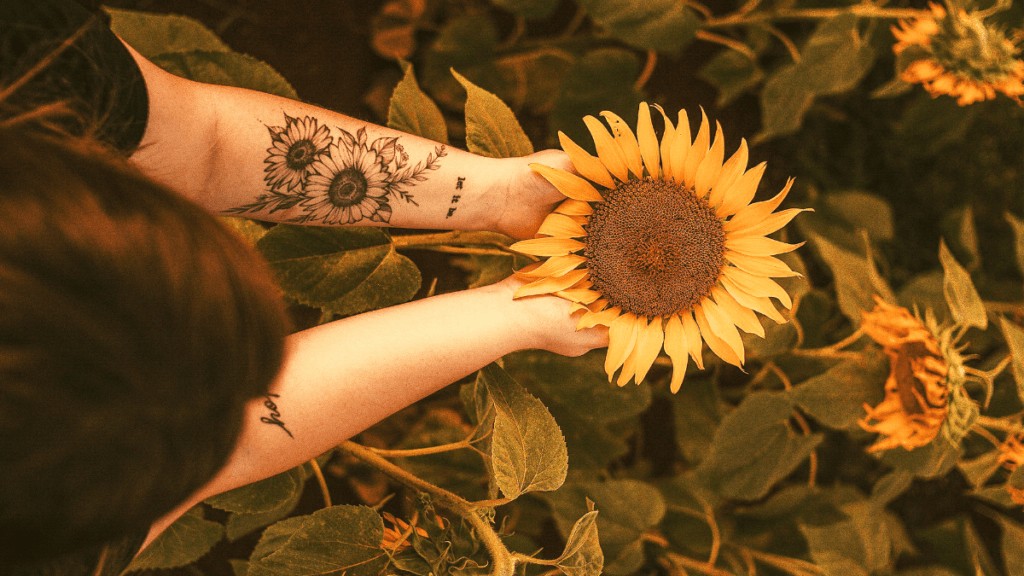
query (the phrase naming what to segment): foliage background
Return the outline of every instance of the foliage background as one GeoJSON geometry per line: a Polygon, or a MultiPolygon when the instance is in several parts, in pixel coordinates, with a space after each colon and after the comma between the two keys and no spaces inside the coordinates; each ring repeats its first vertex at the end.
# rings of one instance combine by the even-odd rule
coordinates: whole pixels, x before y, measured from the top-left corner
{"type": "MultiPolygon", "coordinates": [[[[1003,485],[1019,481],[997,465],[994,447],[977,428],[998,440],[1019,429],[1024,375],[1024,315],[1024,109],[1005,99],[963,107],[895,82],[890,19],[872,17],[853,1],[708,1],[705,8],[672,0],[433,0],[256,2],[119,0],[109,6],[188,15],[206,24],[115,13],[115,29],[161,65],[191,77],[290,95],[373,122],[388,123],[391,97],[404,72],[395,57],[411,61],[419,85],[444,115],[446,130],[424,125],[464,147],[467,123],[493,131],[465,106],[466,91],[449,73],[450,66],[509,105],[535,149],[553,146],[559,129],[586,143],[580,118],[607,108],[631,119],[641,98],[693,112],[700,106],[722,124],[733,150],[742,134],[753,138],[751,162],[770,161],[762,189],[777,190],[790,174],[798,179],[791,205],[816,207],[790,234],[810,243],[791,260],[807,277],[788,286],[797,301],[795,320],[751,346],[747,373],[717,364],[688,376],[680,395],[667,394],[667,367],[656,369],[649,384],[619,390],[606,384],[599,353],[573,361],[539,353],[522,353],[395,416],[356,439],[362,445],[402,451],[471,440],[474,448],[391,460],[404,470],[473,502],[503,498],[482,509],[514,552],[561,561],[521,567],[528,573],[607,574],[1024,574],[1024,518],[1003,485]],[[864,449],[874,439],[856,426],[864,404],[878,404],[888,369],[884,355],[864,340],[842,351],[829,346],[853,332],[873,293],[890,289],[901,304],[930,308],[947,320],[976,304],[972,285],[985,302],[986,328],[967,331],[971,367],[990,371],[1013,351],[1011,368],[993,373],[992,399],[956,446],[941,438],[925,448],[869,456],[864,449]],[[508,457],[506,465],[549,474],[536,492],[517,495],[498,465],[510,423],[525,426],[536,453],[508,457]],[[820,10],[829,17],[772,19],[782,10],[820,10]],[[939,239],[945,239],[957,264],[939,264],[939,239]],[[555,452],[564,434],[568,470],[555,452]]],[[[386,476],[352,446],[248,489],[214,499],[191,512],[135,564],[135,569],[164,574],[488,573],[494,563],[479,535],[437,495],[425,497],[386,476]],[[407,534],[414,547],[387,551],[380,512],[418,519],[426,536],[407,534]]],[[[293,229],[240,226],[277,265],[302,324],[495,280],[513,267],[492,237],[431,244],[405,232],[364,231],[312,239],[293,229]],[[301,246],[328,267],[337,251],[349,251],[398,275],[357,278],[362,288],[287,286],[290,257],[284,246],[301,246]]],[[[431,110],[407,78],[399,100],[418,112],[431,110]]],[[[1024,22],[1020,1],[998,16],[1009,27],[1024,22]]],[[[978,385],[968,391],[983,406],[988,390],[978,385]]],[[[471,88],[480,106],[492,111],[493,101],[471,88]]],[[[925,8],[924,2],[903,1],[886,8],[925,8]]]]}

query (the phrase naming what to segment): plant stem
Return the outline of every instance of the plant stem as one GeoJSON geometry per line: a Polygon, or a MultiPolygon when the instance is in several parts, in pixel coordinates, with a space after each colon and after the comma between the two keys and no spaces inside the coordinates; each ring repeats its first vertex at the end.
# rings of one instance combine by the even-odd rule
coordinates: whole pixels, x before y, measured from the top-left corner
{"type": "Polygon", "coordinates": [[[391,240],[396,248],[419,248],[444,245],[479,245],[508,246],[508,237],[497,233],[485,231],[452,231],[447,232],[401,235],[392,236],[391,240]]]}
{"type": "Polygon", "coordinates": [[[845,14],[852,14],[861,18],[900,19],[912,18],[928,13],[924,10],[893,8],[883,8],[870,4],[860,4],[855,6],[840,8],[824,8],[790,9],[729,15],[721,18],[710,18],[704,22],[703,27],[708,28],[716,28],[736,26],[760,22],[786,20],[820,20],[833,18],[845,14]]]}
{"type": "Polygon", "coordinates": [[[398,482],[407,486],[434,496],[440,505],[464,518],[474,529],[490,555],[493,562],[492,576],[513,576],[515,568],[515,560],[491,525],[475,511],[473,504],[458,495],[424,480],[395,465],[368,448],[351,441],[345,441],[338,448],[343,451],[370,465],[398,482]]]}
{"type": "Polygon", "coordinates": [[[823,574],[822,570],[817,566],[809,562],[800,559],[777,555],[746,547],[740,547],[755,560],[797,576],[809,575],[814,576],[823,574]]]}
{"type": "Polygon", "coordinates": [[[671,563],[677,567],[695,571],[708,576],[734,576],[730,572],[717,568],[713,565],[690,558],[674,552],[665,552],[665,556],[671,563]]]}
{"type": "Polygon", "coordinates": [[[367,447],[367,449],[380,456],[386,458],[406,458],[424,456],[437,454],[469,448],[470,444],[465,440],[461,440],[456,442],[445,444],[412,449],[396,449],[396,450],[367,447]]]}
{"type": "Polygon", "coordinates": [[[470,504],[476,509],[485,508],[493,508],[507,504],[513,501],[507,498],[496,498],[498,499],[483,500],[475,501],[470,504]]]}
{"type": "Polygon", "coordinates": [[[650,79],[657,64],[657,52],[653,50],[648,50],[644,67],[640,75],[634,83],[634,88],[641,91],[650,79]]]}
{"type": "Polygon", "coordinates": [[[1021,427],[1019,423],[1010,422],[1004,419],[985,416],[979,416],[975,423],[989,429],[999,430],[1010,433],[1015,433],[1021,431],[1021,427]]]}
{"type": "Polygon", "coordinates": [[[332,499],[327,485],[326,480],[321,468],[315,458],[309,461],[314,475],[318,482],[326,508],[332,507],[332,499]]]}

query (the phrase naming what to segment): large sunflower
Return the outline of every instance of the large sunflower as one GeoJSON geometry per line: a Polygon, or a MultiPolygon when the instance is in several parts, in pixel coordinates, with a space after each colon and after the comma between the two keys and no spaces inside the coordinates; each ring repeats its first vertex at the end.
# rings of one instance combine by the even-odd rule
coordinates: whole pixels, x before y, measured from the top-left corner
{"type": "Polygon", "coordinates": [[[551,293],[575,302],[577,310],[584,310],[577,327],[609,326],[609,346],[605,366],[610,379],[619,370],[618,385],[642,381],[663,348],[674,363],[670,390],[679,391],[690,358],[703,370],[702,342],[725,361],[738,367],[744,364],[744,348],[738,329],[764,337],[764,330],[755,311],[783,324],[786,320],[770,299],[791,308],[791,296],[771,278],[798,275],[776,256],[799,247],[765,237],[790,222],[802,209],[775,211],[788,194],[792,179],[774,199],[750,204],[765,168],[764,163],[747,170],[748,152],[745,140],[730,158],[724,159],[725,139],[717,122],[713,141],[709,122],[703,111],[699,130],[692,140],[687,112],[680,111],[675,126],[659,106],[667,128],[659,141],[654,129],[648,104],[640,104],[636,135],[623,119],[610,112],[601,112],[611,129],[591,115],[584,119],[596,146],[596,158],[560,132],[560,143],[580,175],[536,163],[530,166],[567,197],[542,223],[536,238],[517,242],[512,249],[548,259],[517,273],[529,281],[517,291],[516,298],[551,293]]]}
{"type": "Polygon", "coordinates": [[[998,91],[1019,101],[1024,92],[1024,62],[1018,58],[1020,50],[1004,31],[986,22],[981,14],[961,10],[950,12],[933,2],[928,12],[915,19],[902,21],[891,29],[897,41],[893,47],[894,52],[910,62],[901,73],[901,80],[912,83],[920,83],[932,96],[947,95],[957,98],[958,105],[964,106],[980,101],[995,99],[998,91]]]}

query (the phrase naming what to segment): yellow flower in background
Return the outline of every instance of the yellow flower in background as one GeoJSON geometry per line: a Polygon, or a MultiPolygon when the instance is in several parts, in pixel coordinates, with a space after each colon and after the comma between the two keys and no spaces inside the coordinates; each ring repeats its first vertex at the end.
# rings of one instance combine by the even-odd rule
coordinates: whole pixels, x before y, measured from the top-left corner
{"type": "Polygon", "coordinates": [[[1000,92],[1018,101],[1024,93],[1024,62],[1017,57],[1020,51],[1013,41],[1001,30],[985,22],[981,15],[967,12],[949,13],[938,4],[931,4],[929,13],[912,20],[902,21],[891,29],[897,41],[893,48],[895,53],[904,56],[910,62],[901,73],[901,80],[912,83],[920,83],[932,96],[947,95],[956,98],[960,106],[993,99],[1000,92]]]}
{"type": "Polygon", "coordinates": [[[783,324],[786,320],[771,301],[772,297],[788,309],[793,305],[789,294],[771,278],[798,276],[777,255],[800,247],[766,237],[789,223],[802,209],[776,210],[788,194],[792,180],[773,199],[751,204],[766,164],[747,169],[748,151],[745,140],[730,158],[724,159],[725,137],[716,122],[714,140],[705,114],[693,139],[686,111],[680,111],[675,126],[659,106],[667,128],[659,141],[654,129],[649,105],[641,103],[636,134],[622,118],[610,112],[601,112],[610,128],[593,116],[583,118],[596,145],[596,158],[560,132],[559,139],[579,175],[540,164],[530,166],[567,197],[542,223],[537,238],[518,242],[512,249],[548,259],[518,272],[528,282],[517,291],[516,298],[551,293],[575,302],[577,310],[585,310],[577,327],[608,326],[610,343],[604,367],[610,378],[619,370],[618,385],[643,380],[663,348],[674,364],[670,390],[679,391],[690,358],[703,370],[702,342],[727,363],[743,366],[744,347],[738,330],[764,337],[764,330],[755,311],[783,324]]]}
{"type": "MultiPolygon", "coordinates": [[[[1009,434],[999,448],[998,463],[1002,465],[1011,472],[1017,469],[1024,461],[1024,434],[1018,433],[1009,434]]],[[[1014,503],[1020,505],[1024,505],[1024,490],[1012,486],[1007,484],[1006,488],[1014,503]]]]}
{"type": "MultiPolygon", "coordinates": [[[[941,430],[949,411],[949,388],[947,379],[951,372],[948,356],[955,355],[935,332],[905,308],[889,304],[876,297],[876,306],[872,311],[864,313],[862,327],[865,333],[883,348],[890,360],[890,373],[885,384],[885,394],[882,402],[873,408],[865,404],[866,415],[860,422],[861,427],[867,431],[883,435],[868,450],[874,452],[900,447],[910,450],[924,446],[933,441],[941,430]]],[[[960,362],[957,355],[950,359],[955,363],[960,362]]]]}

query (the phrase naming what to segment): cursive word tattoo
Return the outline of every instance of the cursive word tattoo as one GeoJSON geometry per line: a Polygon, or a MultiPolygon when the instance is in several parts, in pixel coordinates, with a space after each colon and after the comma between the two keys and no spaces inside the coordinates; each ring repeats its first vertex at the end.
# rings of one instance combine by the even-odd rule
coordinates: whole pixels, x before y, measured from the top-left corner
{"type": "Polygon", "coordinates": [[[269,410],[269,415],[260,417],[261,422],[279,427],[292,438],[294,438],[292,433],[281,419],[281,413],[274,399],[281,398],[278,394],[269,393],[264,396],[265,399],[263,403],[264,407],[269,410]]]}
{"type": "Polygon", "coordinates": [[[365,127],[360,127],[354,134],[337,126],[337,136],[333,136],[331,130],[313,117],[294,118],[286,114],[284,126],[267,126],[271,143],[264,161],[264,179],[267,190],[250,203],[225,210],[231,214],[270,214],[286,210],[298,214],[284,221],[297,224],[350,224],[364,220],[389,224],[392,213],[392,200],[402,200],[414,206],[419,206],[409,189],[428,179],[426,173],[439,168],[441,159],[447,155],[447,146],[440,144],[420,162],[412,164],[398,137],[384,136],[369,141],[365,127]]]}

